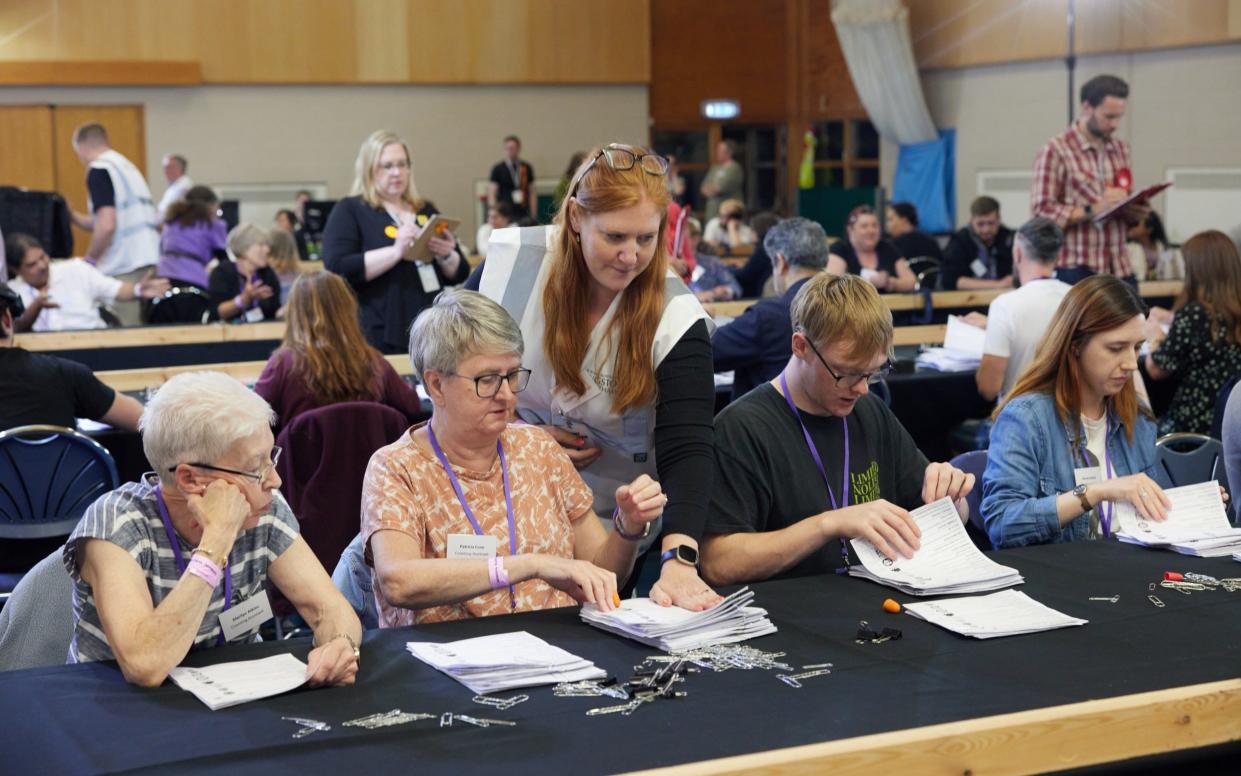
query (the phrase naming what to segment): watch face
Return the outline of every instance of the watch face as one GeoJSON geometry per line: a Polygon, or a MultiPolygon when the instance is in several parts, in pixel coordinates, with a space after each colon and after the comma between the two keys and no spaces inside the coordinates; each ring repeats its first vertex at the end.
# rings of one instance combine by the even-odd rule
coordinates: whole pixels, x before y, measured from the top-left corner
{"type": "Polygon", "coordinates": [[[678,560],[691,565],[697,565],[699,557],[698,550],[688,545],[681,545],[677,547],[677,554],[678,560]]]}

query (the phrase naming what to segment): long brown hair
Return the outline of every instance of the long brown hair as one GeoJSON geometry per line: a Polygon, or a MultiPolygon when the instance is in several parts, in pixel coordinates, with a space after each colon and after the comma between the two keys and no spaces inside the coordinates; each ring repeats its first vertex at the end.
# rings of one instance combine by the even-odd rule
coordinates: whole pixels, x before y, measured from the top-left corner
{"type": "MultiPolygon", "coordinates": [[[[604,158],[585,169],[602,151],[597,147],[587,155],[553,222],[560,227],[549,259],[552,264],[542,300],[545,322],[544,350],[559,385],[580,396],[586,389],[581,373],[591,334],[586,326],[590,278],[579,236],[572,231],[568,213],[574,201],[587,214],[608,212],[650,201],[661,215],[654,256],[648,267],[625,288],[618,310],[605,334],[610,347],[615,347],[615,374],[626,378],[617,381],[611,409],[618,414],[630,409],[646,406],[655,400],[657,389],[651,347],[664,309],[667,262],[665,239],[669,198],[664,176],[649,174],[637,163],[630,170],[617,171],[604,158]]],[[[650,152],[635,146],[633,152],[639,155],[650,152]]]]}
{"type": "Polygon", "coordinates": [[[211,224],[219,207],[219,197],[211,188],[201,185],[196,185],[189,189],[183,198],[173,203],[168,208],[164,223],[169,224],[175,223],[183,227],[191,227],[199,223],[211,224]]]}
{"type": "Polygon", "coordinates": [[[372,400],[378,398],[375,364],[381,354],[367,343],[359,325],[357,303],[351,290],[343,279],[331,272],[317,271],[298,275],[291,288],[286,305],[287,325],[281,348],[294,355],[294,372],[304,379],[313,395],[323,404],[357,400],[372,400]]]}
{"type": "MultiPolygon", "coordinates": [[[[1081,379],[1078,356],[1095,335],[1120,327],[1138,316],[1147,314],[1146,306],[1128,283],[1109,275],[1095,275],[1079,282],[1071,288],[1060,304],[1029,366],[1022,372],[1015,385],[995,412],[995,418],[1008,402],[1021,395],[1035,393],[1048,393],[1053,395],[1059,419],[1073,430],[1073,446],[1080,445],[1081,379]]],[[[1134,425],[1139,412],[1149,417],[1149,412],[1139,405],[1134,385],[1130,379],[1120,391],[1107,400],[1124,425],[1128,440],[1132,442],[1134,425]]]]}
{"type": "Polygon", "coordinates": [[[1228,236],[1218,230],[1209,230],[1193,236],[1181,247],[1187,277],[1173,310],[1180,310],[1184,305],[1195,301],[1203,306],[1211,319],[1211,332],[1213,344],[1223,339],[1235,344],[1241,343],[1241,258],[1236,245],[1228,236]]]}

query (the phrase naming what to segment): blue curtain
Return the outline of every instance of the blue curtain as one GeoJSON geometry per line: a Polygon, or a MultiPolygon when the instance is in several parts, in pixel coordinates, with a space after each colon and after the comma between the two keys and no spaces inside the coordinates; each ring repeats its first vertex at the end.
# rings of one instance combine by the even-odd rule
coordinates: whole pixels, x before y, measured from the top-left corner
{"type": "Polygon", "coordinates": [[[916,144],[901,145],[894,179],[892,200],[908,202],[916,206],[919,217],[919,228],[926,232],[947,232],[955,230],[955,129],[939,130],[939,140],[916,144]]]}

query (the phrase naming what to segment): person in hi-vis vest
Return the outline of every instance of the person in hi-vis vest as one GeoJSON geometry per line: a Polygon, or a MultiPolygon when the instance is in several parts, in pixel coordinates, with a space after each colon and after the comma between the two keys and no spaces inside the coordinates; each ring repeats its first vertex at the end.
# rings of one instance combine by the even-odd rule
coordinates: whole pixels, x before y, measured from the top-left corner
{"type": "Polygon", "coordinates": [[[524,421],[545,427],[566,450],[595,495],[594,511],[606,519],[612,515],[615,489],[644,472],[659,480],[668,499],[660,530],[645,541],[658,541],[661,575],[649,594],[656,602],[700,611],[722,600],[698,575],[698,549],[711,491],[714,395],[710,335],[714,325],[694,296],[668,268],[665,238],[669,197],[665,183],[668,161],[639,147],[613,144],[592,151],[578,170],[552,226],[494,231],[479,290],[499,303],[519,322],[526,345],[524,365],[533,371],[528,388],[518,395],[517,413],[524,421]]]}

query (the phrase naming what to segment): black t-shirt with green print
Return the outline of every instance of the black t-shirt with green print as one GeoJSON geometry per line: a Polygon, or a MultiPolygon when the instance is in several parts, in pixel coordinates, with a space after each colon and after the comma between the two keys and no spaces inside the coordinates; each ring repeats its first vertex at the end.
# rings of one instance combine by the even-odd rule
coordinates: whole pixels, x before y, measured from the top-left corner
{"type": "MultiPolygon", "coordinates": [[[[828,493],[796,418],[779,392],[769,383],[763,384],[727,407],[715,419],[715,474],[712,500],[706,534],[780,530],[831,508],[828,493]]],[[[904,428],[883,402],[870,394],[859,401],[847,419],[850,445],[850,506],[883,498],[908,510],[921,506],[921,492],[927,460],[904,428]]],[[[841,499],[844,435],[840,418],[804,414],[800,414],[818,450],[836,500],[841,499]]],[[[779,576],[786,577],[827,573],[841,565],[840,545],[834,540],[779,576]]]]}

